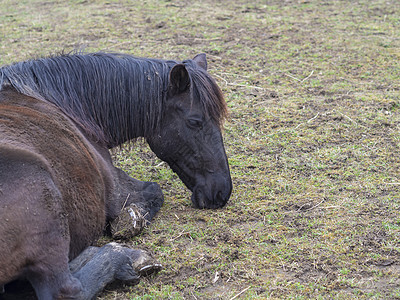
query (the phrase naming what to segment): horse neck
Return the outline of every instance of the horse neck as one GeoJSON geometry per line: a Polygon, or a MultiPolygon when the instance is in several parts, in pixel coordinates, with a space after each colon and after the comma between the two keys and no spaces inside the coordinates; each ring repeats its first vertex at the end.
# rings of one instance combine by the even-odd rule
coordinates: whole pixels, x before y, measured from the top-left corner
{"type": "Polygon", "coordinates": [[[0,69],[0,89],[4,82],[8,83],[20,93],[55,104],[78,124],[85,133],[92,136],[100,142],[114,146],[120,145],[127,141],[141,137],[147,137],[154,132],[161,117],[169,71],[176,62],[136,58],[126,55],[98,53],[91,55],[79,55],[63,56],[43,59],[40,63],[36,61],[23,62],[0,69]],[[40,74],[33,77],[28,74],[40,74]],[[56,70],[66,70],[61,73],[56,70]],[[75,74],[72,78],[70,74],[75,74]]]}
{"type": "Polygon", "coordinates": [[[156,96],[150,92],[149,94],[142,94],[128,103],[124,109],[115,109],[115,107],[110,107],[110,110],[101,112],[103,121],[98,125],[103,131],[109,148],[119,146],[127,142],[140,138],[147,138],[155,134],[158,129],[162,113],[163,94],[156,96]]]}

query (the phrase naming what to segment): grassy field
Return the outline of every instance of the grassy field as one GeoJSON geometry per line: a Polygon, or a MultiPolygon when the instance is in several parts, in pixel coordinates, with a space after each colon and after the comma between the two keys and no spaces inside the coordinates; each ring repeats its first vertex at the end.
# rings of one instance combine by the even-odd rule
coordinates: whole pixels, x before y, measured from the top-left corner
{"type": "Polygon", "coordinates": [[[137,179],[159,181],[165,194],[165,205],[152,224],[139,236],[130,242],[131,246],[150,250],[165,267],[161,272],[133,287],[110,287],[101,295],[103,299],[400,299],[400,2],[395,0],[340,0],[192,1],[150,1],[78,0],[67,1],[2,0],[0,6],[0,65],[57,52],[81,48],[91,51],[119,51],[147,57],[186,59],[202,52],[207,53],[211,73],[223,89],[230,112],[224,134],[235,189],[227,207],[220,210],[197,210],[191,207],[189,192],[165,164],[160,162],[143,142],[114,152],[115,163],[137,179]]]}

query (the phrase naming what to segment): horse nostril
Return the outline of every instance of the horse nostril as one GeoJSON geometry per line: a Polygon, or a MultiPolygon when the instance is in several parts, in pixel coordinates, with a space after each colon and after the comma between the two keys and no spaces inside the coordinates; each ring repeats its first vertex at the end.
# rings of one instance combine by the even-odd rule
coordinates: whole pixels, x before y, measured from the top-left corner
{"type": "Polygon", "coordinates": [[[215,203],[217,207],[223,207],[226,203],[227,201],[222,191],[218,191],[215,198],[215,202],[213,203],[215,203]]]}

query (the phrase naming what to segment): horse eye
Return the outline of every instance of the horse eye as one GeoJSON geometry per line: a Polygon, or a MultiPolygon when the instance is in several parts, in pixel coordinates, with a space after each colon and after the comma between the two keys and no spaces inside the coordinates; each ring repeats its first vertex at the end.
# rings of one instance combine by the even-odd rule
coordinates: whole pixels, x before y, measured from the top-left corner
{"type": "Polygon", "coordinates": [[[202,126],[202,122],[201,120],[193,119],[188,119],[188,121],[187,121],[189,126],[193,128],[200,128],[201,130],[202,126]]]}

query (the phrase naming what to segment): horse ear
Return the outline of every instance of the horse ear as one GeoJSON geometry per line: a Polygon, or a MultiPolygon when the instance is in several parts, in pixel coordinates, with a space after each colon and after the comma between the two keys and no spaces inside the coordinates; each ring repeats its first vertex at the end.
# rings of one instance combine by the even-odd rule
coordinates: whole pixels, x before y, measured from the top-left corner
{"type": "Polygon", "coordinates": [[[176,64],[171,70],[169,76],[169,82],[172,94],[177,94],[185,92],[189,87],[190,85],[190,79],[189,74],[184,64],[176,64]]]}
{"type": "Polygon", "coordinates": [[[204,53],[203,53],[196,55],[193,59],[197,64],[199,66],[206,71],[207,71],[207,65],[206,54],[204,53]]]}

